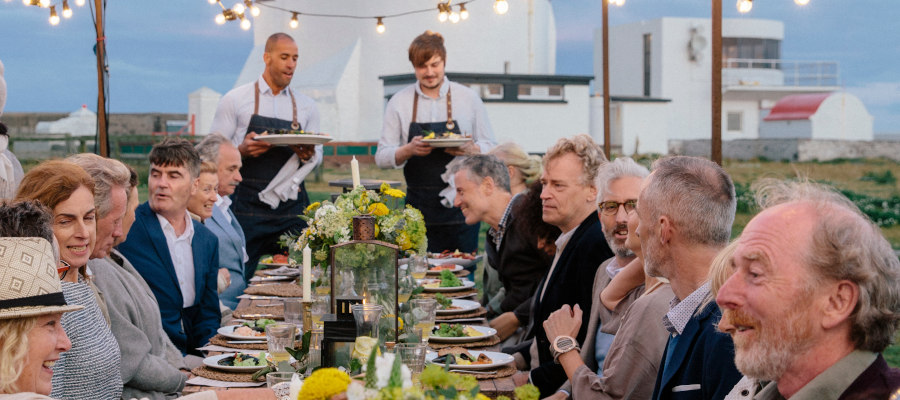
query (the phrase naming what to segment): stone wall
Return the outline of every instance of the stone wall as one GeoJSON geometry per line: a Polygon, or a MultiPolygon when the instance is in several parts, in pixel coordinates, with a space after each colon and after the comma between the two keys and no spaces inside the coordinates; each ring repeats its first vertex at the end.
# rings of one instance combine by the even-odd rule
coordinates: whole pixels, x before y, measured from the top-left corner
{"type": "MultiPolygon", "coordinates": [[[[110,135],[149,135],[155,132],[165,131],[166,121],[187,121],[187,114],[167,113],[114,113],[109,115],[109,124],[108,131],[110,135]]],[[[55,121],[66,117],[69,113],[22,113],[8,112],[3,114],[2,120],[7,126],[11,135],[23,135],[34,134],[37,122],[48,121],[55,121]]]]}
{"type": "MultiPolygon", "coordinates": [[[[883,158],[900,162],[900,142],[894,141],[856,141],[834,140],[804,139],[748,139],[724,141],[722,150],[723,158],[730,159],[745,160],[759,158],[774,160],[803,161],[826,161],[843,158],[849,159],[868,158],[883,158]]],[[[710,140],[669,140],[669,154],[709,157],[711,153],[710,146],[710,140]]]]}

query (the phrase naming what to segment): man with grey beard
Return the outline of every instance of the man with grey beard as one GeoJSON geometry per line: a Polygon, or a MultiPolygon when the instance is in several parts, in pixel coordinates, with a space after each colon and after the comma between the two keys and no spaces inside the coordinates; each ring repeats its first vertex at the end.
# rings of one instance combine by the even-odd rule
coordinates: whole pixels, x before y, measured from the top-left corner
{"type": "Polygon", "coordinates": [[[781,182],[767,179],[757,190],[758,202],[763,210],[748,223],[739,240],[732,259],[733,273],[720,289],[716,300],[724,312],[718,328],[732,336],[735,347],[735,364],[746,377],[729,394],[729,398],[778,399],[893,399],[900,395],[900,370],[888,366],[880,353],[890,344],[900,318],[900,261],[879,229],[850,200],[827,187],[806,182],[781,182]]]}

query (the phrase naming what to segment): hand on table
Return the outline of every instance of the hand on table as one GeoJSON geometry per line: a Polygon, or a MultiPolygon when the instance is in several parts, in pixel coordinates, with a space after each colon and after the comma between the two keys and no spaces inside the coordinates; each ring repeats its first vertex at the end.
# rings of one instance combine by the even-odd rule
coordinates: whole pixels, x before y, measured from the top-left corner
{"type": "Polygon", "coordinates": [[[255,136],[261,136],[255,132],[251,132],[246,134],[242,142],[238,145],[238,149],[241,155],[245,157],[256,157],[268,151],[273,146],[267,142],[254,140],[255,136]]]}
{"type": "Polygon", "coordinates": [[[528,383],[529,383],[529,373],[527,372],[518,372],[512,376],[513,381],[516,387],[522,386],[528,383]]]}
{"type": "Polygon", "coordinates": [[[491,320],[489,326],[497,330],[497,335],[501,341],[505,340],[511,336],[519,326],[519,321],[513,312],[506,312],[491,320]]]}
{"type": "Polygon", "coordinates": [[[446,148],[445,151],[449,154],[455,156],[464,156],[477,154],[481,154],[480,148],[472,141],[467,141],[464,145],[457,147],[446,148]]]}
{"type": "Polygon", "coordinates": [[[558,336],[566,335],[564,336],[576,337],[581,326],[583,313],[579,305],[577,303],[573,309],[568,305],[563,305],[559,310],[555,311],[543,322],[543,326],[548,339],[552,344],[558,336]]]}

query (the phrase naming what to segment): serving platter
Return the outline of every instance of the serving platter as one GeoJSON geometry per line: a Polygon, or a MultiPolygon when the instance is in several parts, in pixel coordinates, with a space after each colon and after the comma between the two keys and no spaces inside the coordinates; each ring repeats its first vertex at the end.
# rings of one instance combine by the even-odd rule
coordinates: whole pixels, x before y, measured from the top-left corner
{"type": "Polygon", "coordinates": [[[333,140],[331,136],[315,134],[267,134],[254,137],[255,140],[263,141],[271,144],[280,146],[295,145],[315,145],[327,143],[333,140]]]}
{"type": "Polygon", "coordinates": [[[460,147],[468,142],[472,141],[472,138],[464,138],[446,138],[424,139],[422,141],[428,144],[432,147],[437,148],[443,148],[460,147]]]}

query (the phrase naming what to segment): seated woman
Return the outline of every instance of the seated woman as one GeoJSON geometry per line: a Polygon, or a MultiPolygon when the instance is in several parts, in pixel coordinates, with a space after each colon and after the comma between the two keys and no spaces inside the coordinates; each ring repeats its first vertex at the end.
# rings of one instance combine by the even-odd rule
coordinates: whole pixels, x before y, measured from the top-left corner
{"type": "Polygon", "coordinates": [[[61,323],[72,341],[72,350],[61,357],[54,367],[54,372],[52,396],[62,398],[95,399],[112,399],[121,397],[123,385],[120,372],[121,362],[119,347],[101,310],[98,298],[88,284],[89,279],[85,268],[96,240],[96,223],[94,205],[94,180],[80,167],[68,161],[47,161],[31,169],[23,178],[16,197],[17,200],[37,200],[52,211],[54,235],[59,244],[61,261],[70,267],[62,273],[62,286],[66,301],[70,304],[81,305],[84,309],[64,315],[61,323]]]}
{"type": "Polygon", "coordinates": [[[214,206],[217,199],[218,176],[218,172],[216,164],[211,162],[202,162],[200,174],[197,180],[198,184],[196,192],[190,198],[188,202],[188,210],[192,218],[200,222],[203,222],[212,216],[214,206]]]}
{"type": "MultiPolygon", "coordinates": [[[[624,311],[618,330],[606,356],[601,375],[586,366],[585,359],[594,357],[594,354],[580,354],[577,347],[564,353],[556,354],[569,379],[552,398],[567,398],[566,391],[575,399],[651,399],[659,366],[667,340],[668,333],[662,324],[662,318],[669,309],[669,302],[675,296],[668,283],[649,276],[644,276],[643,294],[624,311]]],[[[573,310],[567,305],[551,314],[543,325],[548,338],[553,344],[559,336],[575,337],[581,325],[582,311],[577,304],[573,310]]],[[[631,264],[634,273],[643,274],[640,238],[635,234],[638,222],[637,212],[630,212],[628,222],[628,235],[624,245],[636,254],[637,267],[631,264]]],[[[619,279],[620,272],[614,279],[619,279]]]]}

